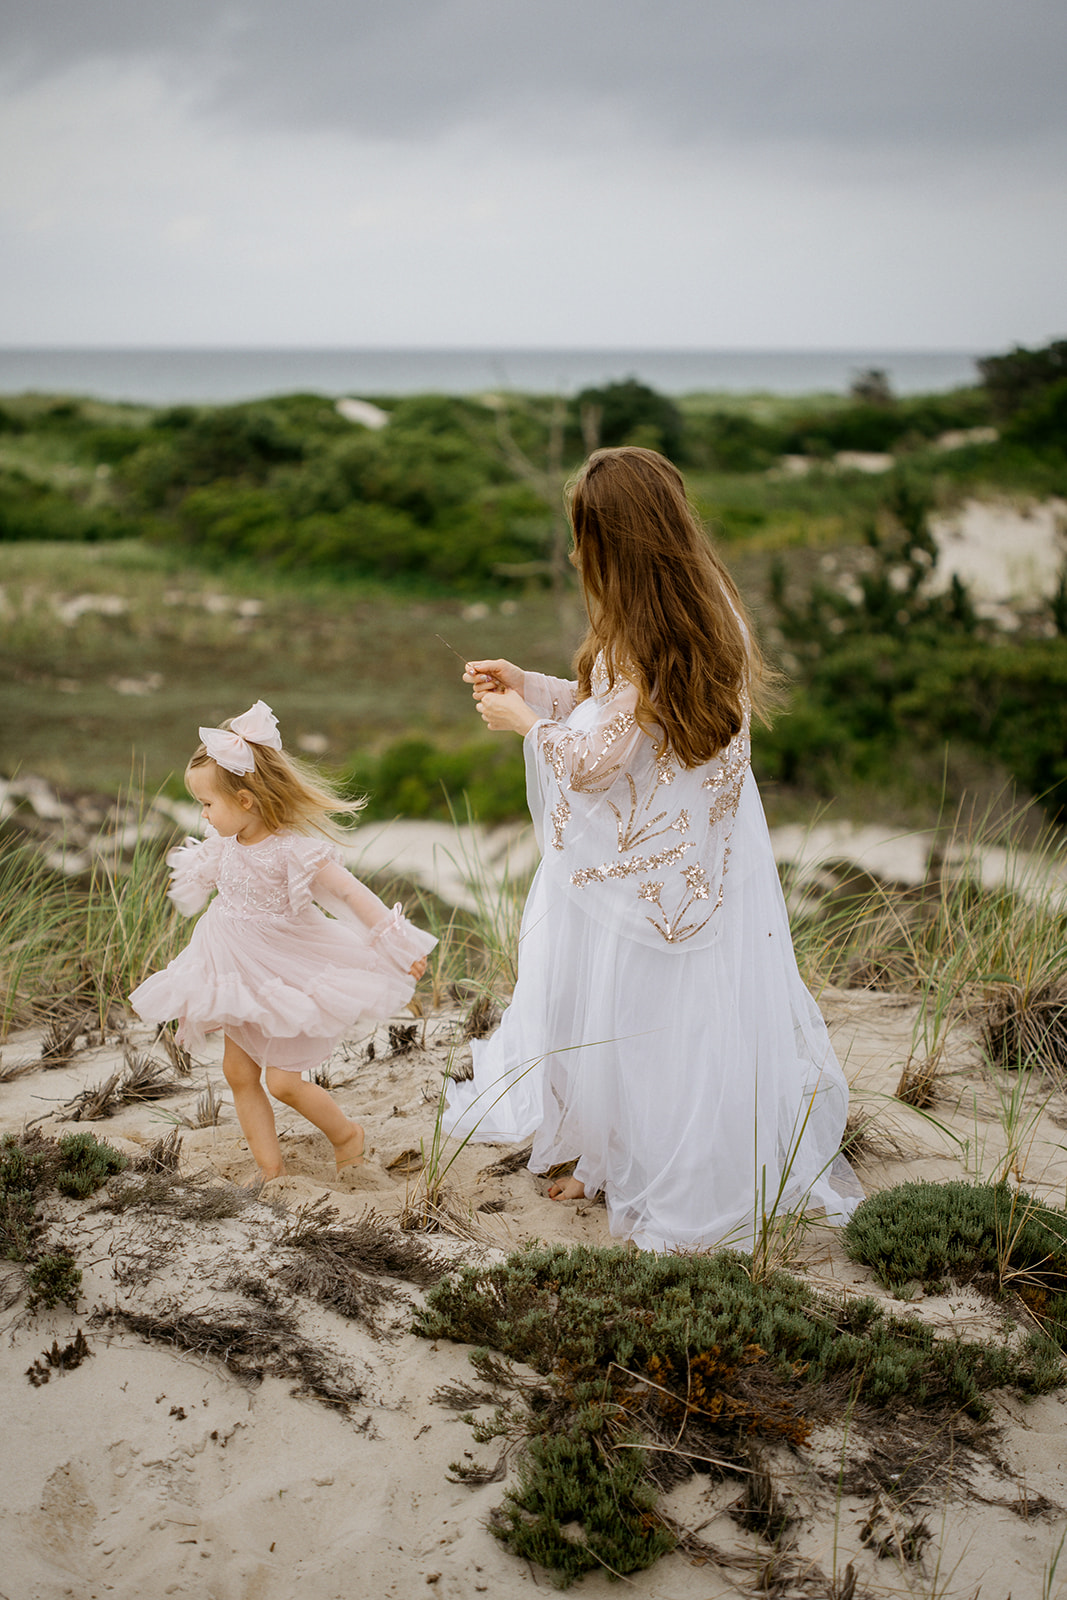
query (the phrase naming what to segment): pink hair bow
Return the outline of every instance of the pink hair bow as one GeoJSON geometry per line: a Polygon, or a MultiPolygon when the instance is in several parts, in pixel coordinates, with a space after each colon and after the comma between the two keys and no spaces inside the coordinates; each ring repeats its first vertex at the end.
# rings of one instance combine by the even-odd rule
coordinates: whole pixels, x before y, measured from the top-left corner
{"type": "Polygon", "coordinates": [[[282,743],[276,718],[268,705],[259,699],[248,711],[232,720],[230,729],[199,727],[199,734],[208,755],[219,766],[237,775],[249,774],[255,770],[255,757],[252,745],[262,745],[281,751],[282,743]]]}

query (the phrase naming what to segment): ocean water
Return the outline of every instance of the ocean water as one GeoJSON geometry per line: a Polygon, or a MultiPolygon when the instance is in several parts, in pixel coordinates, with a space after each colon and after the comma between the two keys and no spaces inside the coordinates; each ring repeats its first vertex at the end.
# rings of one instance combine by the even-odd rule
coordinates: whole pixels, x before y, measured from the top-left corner
{"type": "Polygon", "coordinates": [[[82,395],[160,405],[184,403],[226,403],[301,391],[336,396],[394,396],[424,392],[470,394],[499,389],[569,396],[588,386],[635,377],[666,395],[708,392],[799,394],[817,392],[846,392],[856,372],[875,367],[886,370],[895,393],[906,394],[944,390],[976,381],[975,355],[958,351],[800,351],[464,349],[110,349],[8,348],[0,350],[0,395],[33,391],[82,395]]]}

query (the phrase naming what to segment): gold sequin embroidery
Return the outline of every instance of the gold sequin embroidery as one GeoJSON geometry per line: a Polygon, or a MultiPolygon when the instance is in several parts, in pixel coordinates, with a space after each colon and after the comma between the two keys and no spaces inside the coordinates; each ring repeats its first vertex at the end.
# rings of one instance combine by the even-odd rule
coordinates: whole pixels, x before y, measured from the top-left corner
{"type": "Polygon", "coordinates": [[[569,804],[564,797],[562,798],[551,814],[554,832],[552,842],[556,850],[561,851],[564,847],[563,833],[571,814],[569,804]]]}
{"type": "Polygon", "coordinates": [[[686,852],[694,847],[694,842],[676,845],[651,856],[636,856],[628,861],[617,861],[580,869],[572,873],[570,881],[575,887],[584,887],[593,882],[602,882],[613,879],[618,880],[632,875],[644,873],[675,864],[686,852]]]}

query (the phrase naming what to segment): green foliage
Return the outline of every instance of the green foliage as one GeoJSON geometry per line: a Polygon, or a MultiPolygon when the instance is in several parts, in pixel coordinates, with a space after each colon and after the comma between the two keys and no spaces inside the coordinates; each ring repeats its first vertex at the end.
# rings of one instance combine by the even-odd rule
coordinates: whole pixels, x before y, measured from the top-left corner
{"type": "Polygon", "coordinates": [[[152,515],[151,535],[162,543],[176,542],[210,560],[266,560],[284,569],[316,569],[389,579],[405,575],[447,583],[500,582],[500,569],[543,556],[550,534],[550,514],[528,487],[510,480],[486,424],[487,413],[475,403],[424,395],[395,403],[388,427],[375,433],[344,422],[325,401],[296,396],[250,406],[188,412],[185,408],[161,414],[141,449],[120,462],[115,479],[140,512],[152,515]]]}
{"type": "Polygon", "coordinates": [[[1023,789],[1039,798],[1054,818],[1067,807],[1067,641],[1062,637],[1007,635],[981,627],[965,587],[956,579],[946,590],[932,590],[929,581],[939,553],[927,527],[928,497],[910,478],[900,476],[889,485],[882,511],[866,532],[873,559],[856,576],[853,591],[814,582],[799,601],[788,597],[781,563],[772,570],[771,592],[782,632],[792,652],[799,681],[796,710],[775,729],[757,735],[759,770],[786,783],[803,782],[821,792],[832,793],[843,777],[871,780],[889,775],[898,761],[937,752],[950,742],[996,758],[1023,789]]]}
{"type": "Polygon", "coordinates": [[[1039,1201],[1005,1184],[973,1185],[957,1181],[941,1184],[909,1183],[877,1194],[862,1203],[846,1226],[844,1241],[850,1257],[870,1266],[884,1286],[896,1290],[915,1280],[937,1293],[951,1281],[966,1282],[983,1275],[995,1275],[999,1284],[1011,1282],[1060,1347],[1067,1348],[1067,1212],[1039,1201]]]}
{"type": "Polygon", "coordinates": [[[761,422],[756,419],[737,412],[716,411],[700,421],[694,419],[687,427],[685,443],[686,460],[695,464],[709,466],[717,471],[731,473],[748,473],[764,471],[773,466],[785,450],[787,434],[781,426],[761,422]]]}
{"type": "Polygon", "coordinates": [[[1014,414],[1005,432],[1005,439],[1035,449],[1067,454],[1067,376],[1043,389],[1026,405],[1014,414]]]}
{"type": "Polygon", "coordinates": [[[781,434],[781,452],[828,457],[839,451],[891,452],[898,448],[919,446],[945,432],[985,425],[989,420],[989,402],[982,389],[963,389],[947,393],[872,402],[868,400],[816,409],[796,417],[781,434]]]}
{"type": "Polygon", "coordinates": [[[638,444],[660,451],[673,459],[679,459],[682,452],[684,425],[682,414],[674,402],[633,377],[621,381],[583,389],[572,402],[571,413],[576,429],[576,447],[580,449],[580,441],[584,430],[583,417],[595,420],[598,443],[603,446],[638,444]]]}
{"type": "Polygon", "coordinates": [[[0,1138],[0,1257],[18,1260],[28,1259],[41,1226],[37,1208],[42,1198],[54,1187],[64,1194],[85,1198],[129,1164],[125,1156],[89,1133],[62,1136],[57,1142],[33,1130],[18,1135],[7,1134],[0,1138]]]}
{"type": "Polygon", "coordinates": [[[1067,340],[1057,340],[1037,350],[1015,345],[1009,353],[980,359],[977,364],[994,413],[998,418],[1008,419],[1033,404],[1043,392],[1067,379],[1067,340]]]}
{"type": "Polygon", "coordinates": [[[75,1258],[65,1251],[40,1257],[28,1271],[27,1280],[30,1290],[27,1305],[29,1310],[33,1311],[39,1308],[52,1309],[61,1302],[65,1302],[73,1309],[76,1305],[83,1274],[77,1266],[75,1258]]]}
{"type": "MultiPolygon", "coordinates": [[[[415,1324],[422,1336],[465,1341],[479,1347],[471,1357],[483,1377],[494,1367],[490,1349],[535,1369],[544,1382],[522,1385],[531,1410],[520,1430],[529,1438],[516,1487],[508,1495],[496,1529],[514,1551],[553,1568],[562,1584],[602,1562],[621,1575],[646,1565],[670,1544],[654,1512],[652,1485],[638,1444],[654,1423],[646,1398],[676,1443],[690,1420],[700,1430],[687,1436],[686,1460],[700,1459],[701,1449],[721,1458],[747,1436],[804,1441],[809,1430],[805,1410],[840,1406],[844,1393],[875,1407],[907,1402],[942,1417],[961,1407],[980,1417],[989,1414],[982,1390],[1008,1383],[1029,1391],[1053,1387],[1062,1380],[1061,1364],[1035,1343],[1018,1355],[998,1346],[941,1338],[914,1318],[893,1317],[869,1298],[837,1303],[779,1271],[754,1281],[746,1258],[731,1252],[678,1258],[620,1249],[535,1245],[490,1266],[468,1266],[431,1290],[415,1324]]],[[[516,1429],[511,1411],[479,1436],[516,1429]]]]}
{"type": "Polygon", "coordinates": [[[61,1136],[58,1141],[60,1162],[56,1175],[56,1188],[65,1195],[84,1199],[106,1183],[111,1176],[126,1169],[129,1164],[128,1157],[89,1133],[76,1133],[61,1136]]]}
{"type": "Polygon", "coordinates": [[[943,1399],[981,1410],[980,1386],[992,1369],[1001,1370],[1001,1353],[985,1345],[968,1346],[963,1370],[928,1328],[884,1314],[872,1299],[836,1306],[785,1273],[770,1273],[764,1282],[753,1283],[743,1258],[729,1251],[709,1257],[670,1257],[588,1247],[536,1246],[490,1268],[464,1268],[458,1277],[434,1288],[417,1320],[418,1331],[431,1338],[447,1337],[490,1346],[544,1374],[565,1363],[569,1372],[592,1377],[614,1362],[623,1367],[671,1369],[682,1377],[695,1356],[713,1350],[725,1374],[750,1365],[753,1348],[759,1347],[758,1361],[791,1390],[846,1375],[871,1404],[886,1404],[907,1391],[919,1402],[943,1399]]]}
{"type": "Polygon", "coordinates": [[[468,811],[484,824],[513,818],[525,810],[525,768],[522,750],[505,741],[483,739],[444,749],[420,739],[405,739],[388,746],[378,758],[357,757],[345,771],[343,780],[348,793],[368,796],[367,817],[387,819],[396,816],[449,820],[468,811]]]}
{"type": "Polygon", "coordinates": [[[75,496],[32,478],[19,470],[0,470],[0,540],[97,541],[130,536],[131,526],[126,517],[110,505],[88,505],[75,496]]]}
{"type": "Polygon", "coordinates": [[[490,1526],[520,1559],[533,1561],[553,1572],[558,1587],[564,1588],[588,1571],[606,1568],[612,1574],[625,1574],[650,1567],[676,1544],[675,1538],[654,1514],[656,1494],[647,1476],[645,1455],[638,1449],[627,1448],[637,1436],[608,1439],[608,1418],[614,1407],[592,1404],[584,1407],[568,1430],[533,1436],[519,1466],[518,1485],[506,1493],[504,1506],[490,1526]],[[582,1527],[581,1539],[567,1535],[576,1525],[582,1527]]]}

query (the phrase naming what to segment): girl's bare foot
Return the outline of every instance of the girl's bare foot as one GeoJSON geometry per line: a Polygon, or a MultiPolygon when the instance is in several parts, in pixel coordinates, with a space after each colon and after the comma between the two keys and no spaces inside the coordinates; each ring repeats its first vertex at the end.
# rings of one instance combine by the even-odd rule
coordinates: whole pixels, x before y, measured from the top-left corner
{"type": "Polygon", "coordinates": [[[362,1164],[364,1155],[365,1139],[365,1130],[358,1124],[350,1123],[351,1133],[340,1143],[334,1145],[336,1168],[339,1173],[345,1168],[362,1164]]]}
{"type": "Polygon", "coordinates": [[[549,1198],[556,1200],[579,1200],[585,1198],[584,1184],[572,1176],[551,1183],[547,1191],[549,1198]]]}

